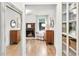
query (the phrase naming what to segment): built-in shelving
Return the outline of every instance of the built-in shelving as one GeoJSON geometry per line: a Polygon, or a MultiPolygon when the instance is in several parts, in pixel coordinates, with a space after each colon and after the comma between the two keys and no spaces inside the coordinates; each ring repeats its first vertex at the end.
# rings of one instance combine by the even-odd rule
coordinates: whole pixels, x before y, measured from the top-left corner
{"type": "Polygon", "coordinates": [[[67,3],[69,2],[65,3],[63,3],[62,6],[62,55],[64,56],[68,56],[66,55],[70,56],[74,56],[78,55],[78,49],[79,51],[78,46],[79,43],[78,42],[78,31],[79,33],[78,22],[79,22],[78,19],[78,11],[79,7],[78,9],[78,3],[76,2],[69,3],[71,2],[67,3]]]}
{"type": "Polygon", "coordinates": [[[67,54],[67,29],[66,31],[67,27],[67,19],[66,15],[67,17],[67,12],[66,11],[67,5],[64,3],[62,6],[62,56],[66,56],[67,54]]]}
{"type": "Polygon", "coordinates": [[[76,39],[75,39],[71,37],[69,37],[69,48],[73,50],[75,53],[76,51],[76,39]]]}
{"type": "Polygon", "coordinates": [[[66,14],[67,16],[66,9],[66,4],[63,4],[62,9],[62,21],[65,22],[66,20],[66,14]]]}

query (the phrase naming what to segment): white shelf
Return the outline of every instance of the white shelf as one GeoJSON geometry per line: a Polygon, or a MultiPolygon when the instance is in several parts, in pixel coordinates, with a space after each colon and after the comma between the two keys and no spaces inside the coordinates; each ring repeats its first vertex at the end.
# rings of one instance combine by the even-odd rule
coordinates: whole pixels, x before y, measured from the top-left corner
{"type": "Polygon", "coordinates": [[[76,22],[76,20],[69,20],[70,24],[72,22],[76,22]]]}
{"type": "Polygon", "coordinates": [[[67,35],[72,38],[77,39],[77,37],[69,34],[67,35]]]}
{"type": "Polygon", "coordinates": [[[67,33],[63,32],[62,33],[62,34],[67,35],[67,33]]]}
{"type": "Polygon", "coordinates": [[[64,32],[61,33],[64,35],[66,35],[75,39],[77,39],[76,36],[73,36],[64,32]]]}
{"type": "Polygon", "coordinates": [[[69,47],[75,54],[76,52],[76,50],[71,47],[69,47]]]}
{"type": "Polygon", "coordinates": [[[70,9],[68,10],[71,11],[77,8],[78,7],[74,7],[70,9]]]}
{"type": "Polygon", "coordinates": [[[64,21],[61,23],[66,23],[68,21],[64,21]]]}
{"type": "Polygon", "coordinates": [[[21,28],[10,28],[12,29],[8,29],[11,30],[21,30],[21,28]]]}

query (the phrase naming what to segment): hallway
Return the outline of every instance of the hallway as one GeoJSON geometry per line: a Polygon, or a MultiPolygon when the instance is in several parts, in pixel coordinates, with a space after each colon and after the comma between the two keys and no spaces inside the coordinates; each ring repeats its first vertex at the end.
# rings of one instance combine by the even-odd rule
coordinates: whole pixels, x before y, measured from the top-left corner
{"type": "Polygon", "coordinates": [[[53,3],[55,4],[37,4],[31,5],[33,4],[15,3],[11,3],[7,2],[9,3],[5,2],[7,3],[1,3],[1,7],[0,8],[2,8],[1,11],[0,20],[1,18],[1,31],[0,31],[2,36],[0,37],[1,41],[0,42],[1,42],[0,46],[1,44],[1,49],[0,53],[1,53],[0,55],[5,56],[3,55],[8,56],[21,56],[19,55],[24,56],[54,56],[58,55],[60,56],[62,55],[61,51],[62,53],[61,47],[62,49],[62,45],[61,34],[60,36],[61,32],[60,33],[61,29],[61,24],[58,22],[61,18],[58,16],[62,13],[58,13],[62,10],[58,10],[61,5],[60,6],[60,2],[59,4],[53,3]],[[55,29],[60,29],[59,31],[55,29]],[[60,27],[60,28],[58,27],[59,25],[60,27]],[[6,15],[8,16],[3,16],[6,15]],[[20,40],[20,44],[19,42],[20,40]],[[32,37],[34,38],[31,38],[32,37]],[[58,43],[59,42],[61,43],[58,43]],[[15,45],[16,44],[18,45],[15,45]],[[51,44],[53,45],[50,45],[51,44]]]}
{"type": "Polygon", "coordinates": [[[27,56],[55,56],[55,47],[52,45],[46,45],[46,42],[44,41],[34,39],[30,39],[28,40],[27,38],[26,44],[27,42],[26,46],[26,50],[27,56]]]}

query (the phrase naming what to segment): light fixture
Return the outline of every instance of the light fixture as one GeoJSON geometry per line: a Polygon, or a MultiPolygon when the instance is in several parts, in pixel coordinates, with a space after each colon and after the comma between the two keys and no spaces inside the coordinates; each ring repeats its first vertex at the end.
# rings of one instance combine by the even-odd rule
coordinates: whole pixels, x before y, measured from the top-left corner
{"type": "Polygon", "coordinates": [[[32,13],[32,10],[26,9],[26,15],[27,15],[32,13]]]}
{"type": "Polygon", "coordinates": [[[42,25],[42,27],[45,27],[46,26],[44,22],[42,25]]]}

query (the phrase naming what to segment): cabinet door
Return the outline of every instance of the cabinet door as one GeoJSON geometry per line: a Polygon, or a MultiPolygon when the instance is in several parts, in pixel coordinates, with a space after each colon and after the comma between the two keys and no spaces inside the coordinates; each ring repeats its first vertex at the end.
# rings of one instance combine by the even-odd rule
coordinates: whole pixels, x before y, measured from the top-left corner
{"type": "Polygon", "coordinates": [[[46,43],[49,43],[54,44],[54,31],[50,30],[47,30],[46,33],[46,43]]]}
{"type": "Polygon", "coordinates": [[[50,32],[48,31],[46,31],[46,42],[49,43],[50,43],[50,32]]]}
{"type": "Polygon", "coordinates": [[[19,31],[12,30],[11,32],[10,30],[10,44],[15,44],[19,42],[20,36],[19,35],[19,31]]]}

